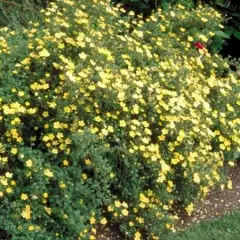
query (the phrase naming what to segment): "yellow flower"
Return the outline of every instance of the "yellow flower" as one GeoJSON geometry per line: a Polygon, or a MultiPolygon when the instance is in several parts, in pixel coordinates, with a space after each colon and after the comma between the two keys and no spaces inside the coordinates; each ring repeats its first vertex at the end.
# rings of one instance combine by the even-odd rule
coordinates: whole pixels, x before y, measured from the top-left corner
{"type": "Polygon", "coordinates": [[[44,171],[44,175],[45,175],[50,178],[53,177],[53,174],[51,170],[49,169],[45,169],[44,171]]]}
{"type": "Polygon", "coordinates": [[[85,162],[86,165],[91,165],[92,163],[90,159],[86,159],[85,162]]]}
{"type": "Polygon", "coordinates": [[[22,97],[23,96],[26,94],[22,91],[19,91],[18,94],[18,96],[22,97]]]}
{"type": "Polygon", "coordinates": [[[208,40],[208,38],[204,35],[200,34],[199,37],[203,42],[207,42],[208,40]]]}
{"type": "Polygon", "coordinates": [[[55,102],[51,102],[48,104],[50,108],[55,108],[56,107],[56,103],[55,102]]]}
{"type": "Polygon", "coordinates": [[[15,155],[15,153],[16,155],[18,151],[17,148],[12,148],[11,151],[11,153],[15,155]]]}
{"type": "Polygon", "coordinates": [[[83,52],[79,54],[79,57],[84,60],[87,58],[87,55],[83,52]]]}
{"type": "Polygon", "coordinates": [[[134,236],[134,240],[141,240],[142,238],[141,237],[141,233],[137,231],[134,236]]]}
{"type": "Polygon", "coordinates": [[[122,209],[121,211],[123,216],[128,216],[129,213],[127,209],[122,209]]]}
{"type": "Polygon", "coordinates": [[[6,190],[7,193],[12,193],[12,188],[8,187],[6,190]]]}
{"type": "Polygon", "coordinates": [[[149,203],[149,199],[142,193],[140,193],[140,201],[144,203],[149,203]]]}
{"type": "Polygon", "coordinates": [[[85,181],[87,178],[87,174],[83,173],[82,176],[82,177],[85,181]]]}
{"type": "Polygon", "coordinates": [[[124,120],[120,120],[119,125],[119,126],[124,128],[125,126],[126,128],[126,122],[124,120]]]}
{"type": "Polygon", "coordinates": [[[62,182],[60,184],[60,188],[63,188],[63,190],[66,186],[66,184],[62,182]]]}
{"type": "Polygon", "coordinates": [[[26,166],[30,168],[31,166],[32,168],[32,159],[31,161],[30,159],[26,161],[26,166]]]}
{"type": "Polygon", "coordinates": [[[100,222],[103,226],[104,225],[107,223],[107,219],[106,218],[102,218],[100,222]]]}
{"type": "Polygon", "coordinates": [[[47,49],[43,49],[43,50],[39,52],[39,56],[42,57],[49,57],[50,55],[50,54],[47,49]]]}
{"type": "Polygon", "coordinates": [[[4,177],[5,178],[0,178],[0,182],[3,186],[7,186],[8,184],[8,182],[6,178],[4,177]]]}
{"type": "Polygon", "coordinates": [[[44,194],[43,192],[43,197],[45,198],[49,198],[47,197],[49,196],[47,192],[45,192],[44,194]]]}
{"type": "Polygon", "coordinates": [[[112,206],[108,206],[108,210],[109,212],[113,212],[113,207],[112,206]]]}
{"type": "Polygon", "coordinates": [[[180,161],[180,159],[176,157],[176,158],[171,159],[171,163],[175,165],[179,163],[180,161]]]}
{"type": "Polygon", "coordinates": [[[130,228],[131,227],[135,225],[134,224],[131,220],[129,223],[130,228]]]}
{"type": "Polygon", "coordinates": [[[70,163],[66,160],[64,160],[63,163],[64,166],[68,166],[69,164],[70,163]]]}
{"type": "Polygon", "coordinates": [[[95,224],[96,223],[96,219],[93,217],[91,217],[90,220],[90,224],[95,224]]]}
{"type": "Polygon", "coordinates": [[[184,209],[186,210],[188,215],[190,216],[192,213],[194,209],[194,207],[193,203],[191,203],[184,209]]]}
{"type": "Polygon", "coordinates": [[[193,181],[198,184],[201,182],[199,181],[201,181],[198,173],[194,173],[193,177],[193,181]]]}
{"type": "Polygon", "coordinates": [[[22,195],[21,193],[21,199],[23,200],[27,200],[28,199],[28,195],[23,193],[22,195]]]}
{"type": "Polygon", "coordinates": [[[176,6],[180,9],[185,9],[185,7],[183,5],[179,4],[176,6]]]}
{"type": "Polygon", "coordinates": [[[35,229],[34,226],[30,225],[28,228],[29,231],[33,231],[35,229]]]}
{"type": "Polygon", "coordinates": [[[227,188],[231,190],[233,188],[232,185],[232,181],[230,179],[227,184],[227,188]]]}
{"type": "Polygon", "coordinates": [[[30,205],[25,205],[25,208],[23,210],[21,215],[23,215],[21,216],[27,220],[31,219],[31,213],[32,213],[30,205]]]}
{"type": "Polygon", "coordinates": [[[117,200],[117,201],[114,202],[114,203],[117,208],[121,207],[121,202],[117,200]]]}
{"type": "Polygon", "coordinates": [[[49,115],[48,111],[45,111],[42,113],[43,117],[48,117],[49,115]]]}
{"type": "Polygon", "coordinates": [[[203,17],[202,16],[201,21],[205,23],[208,22],[208,19],[203,17]]]}
{"type": "Polygon", "coordinates": [[[45,207],[45,210],[50,216],[52,212],[52,209],[47,207],[45,207]]]}
{"type": "Polygon", "coordinates": [[[234,165],[236,164],[232,161],[229,161],[228,164],[232,167],[236,166],[234,165]]]}
{"type": "Polygon", "coordinates": [[[7,178],[12,178],[12,176],[13,174],[9,172],[6,172],[5,175],[7,178]]]}
{"type": "Polygon", "coordinates": [[[172,226],[168,223],[166,223],[165,227],[166,225],[166,228],[170,229],[171,227],[172,226]]]}
{"type": "Polygon", "coordinates": [[[122,90],[122,92],[119,92],[117,96],[117,97],[119,100],[123,100],[125,98],[125,94],[122,90]]]}

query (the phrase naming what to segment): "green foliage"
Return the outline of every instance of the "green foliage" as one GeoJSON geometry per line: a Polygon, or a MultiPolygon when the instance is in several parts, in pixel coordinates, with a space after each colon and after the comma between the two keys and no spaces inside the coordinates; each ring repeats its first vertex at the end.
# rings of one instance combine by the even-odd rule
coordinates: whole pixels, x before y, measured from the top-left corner
{"type": "MultiPolygon", "coordinates": [[[[128,12],[132,10],[138,14],[142,14],[145,16],[149,16],[153,10],[156,11],[158,7],[160,7],[167,11],[171,9],[171,7],[177,4],[181,4],[186,7],[187,7],[186,11],[188,11],[192,8],[194,8],[200,5],[209,4],[225,16],[226,20],[224,24],[224,29],[213,37],[209,46],[209,50],[213,53],[222,52],[223,55],[226,56],[228,55],[228,49],[226,46],[230,44],[232,37],[234,37],[240,40],[240,12],[239,14],[240,8],[240,4],[238,0],[235,1],[233,0],[176,0],[113,0],[114,3],[121,3],[128,12]]],[[[238,55],[234,57],[239,57],[238,55]]]]}
{"type": "MultiPolygon", "coordinates": [[[[238,1],[220,0],[216,0],[214,1],[210,1],[211,6],[212,6],[224,15],[226,19],[224,31],[225,36],[218,36],[213,39],[214,40],[214,44],[212,47],[213,51],[216,52],[220,50],[224,51],[224,47],[230,42],[231,38],[235,37],[236,39],[240,40],[240,12],[239,14],[240,8],[240,2],[238,1]]],[[[226,56],[229,53],[225,53],[226,56]]],[[[240,57],[239,54],[238,57],[240,57]]],[[[234,45],[233,48],[235,47],[234,45]]]]}
{"type": "Polygon", "coordinates": [[[212,6],[219,10],[222,14],[226,14],[229,19],[229,26],[232,26],[237,32],[237,30],[240,31],[240,24],[239,26],[240,20],[240,12],[239,14],[240,7],[240,3],[239,1],[229,0],[217,0],[213,1],[214,0],[210,1],[211,6],[212,6]]]}
{"type": "Polygon", "coordinates": [[[121,229],[129,239],[160,239],[162,234],[169,230],[174,230],[174,205],[179,202],[191,215],[195,199],[204,197],[212,187],[223,182],[223,160],[232,160],[239,148],[240,141],[239,134],[239,81],[229,69],[228,63],[216,54],[212,56],[205,48],[214,34],[219,30],[222,19],[219,13],[210,8],[201,8],[188,12],[181,4],[167,12],[159,10],[144,21],[140,16],[136,18],[133,12],[120,16],[125,10],[110,6],[110,1],[87,0],[87,1],[60,0],[41,11],[42,22],[31,22],[23,29],[2,28],[0,32],[0,219],[1,227],[11,235],[13,240],[95,239],[97,226],[104,225],[109,221],[119,224],[121,229]]]}
{"type": "Polygon", "coordinates": [[[31,20],[37,20],[39,17],[39,10],[42,8],[46,7],[49,2],[48,0],[13,0],[9,1],[0,1],[0,26],[6,26],[6,25],[14,27],[20,27],[19,24],[21,25],[25,25],[31,20]]]}
{"type": "Polygon", "coordinates": [[[143,15],[148,16],[154,9],[155,11],[160,7],[164,9],[169,9],[170,6],[178,3],[190,8],[194,6],[194,2],[191,0],[113,0],[114,3],[121,3],[127,11],[130,11],[131,10],[137,13],[138,14],[142,13],[143,15]]]}

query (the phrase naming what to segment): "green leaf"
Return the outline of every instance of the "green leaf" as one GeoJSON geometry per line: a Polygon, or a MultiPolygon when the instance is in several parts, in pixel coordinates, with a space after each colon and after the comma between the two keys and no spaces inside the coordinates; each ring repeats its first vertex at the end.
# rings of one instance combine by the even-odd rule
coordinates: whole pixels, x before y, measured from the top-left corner
{"type": "Polygon", "coordinates": [[[233,34],[234,30],[233,28],[229,28],[228,31],[226,27],[225,29],[227,30],[223,31],[229,36],[231,36],[233,34]]]}
{"type": "Polygon", "coordinates": [[[239,40],[240,40],[240,32],[238,31],[234,31],[233,35],[239,40]]]}
{"type": "Polygon", "coordinates": [[[227,34],[226,33],[226,32],[221,31],[217,31],[216,30],[215,35],[222,38],[228,39],[231,37],[227,34]]]}

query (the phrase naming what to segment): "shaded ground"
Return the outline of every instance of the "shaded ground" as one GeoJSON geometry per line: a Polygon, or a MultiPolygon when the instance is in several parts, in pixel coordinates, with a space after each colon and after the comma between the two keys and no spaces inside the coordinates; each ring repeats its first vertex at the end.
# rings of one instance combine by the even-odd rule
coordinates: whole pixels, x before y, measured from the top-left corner
{"type": "Polygon", "coordinates": [[[9,240],[10,238],[7,233],[6,231],[0,229],[0,240],[9,240]]]}
{"type": "Polygon", "coordinates": [[[102,228],[98,229],[97,239],[95,240],[123,240],[124,238],[124,237],[120,232],[118,228],[119,227],[115,225],[111,225],[105,228],[102,228]]]}

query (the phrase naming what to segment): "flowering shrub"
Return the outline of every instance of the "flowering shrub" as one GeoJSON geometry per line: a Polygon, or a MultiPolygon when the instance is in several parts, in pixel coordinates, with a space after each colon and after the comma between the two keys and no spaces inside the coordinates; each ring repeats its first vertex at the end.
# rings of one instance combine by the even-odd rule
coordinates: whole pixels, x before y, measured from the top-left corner
{"type": "Polygon", "coordinates": [[[31,19],[38,19],[39,12],[41,8],[46,7],[49,2],[49,0],[16,0],[8,1],[2,0],[4,1],[0,1],[0,27],[8,25],[10,27],[19,27],[19,23],[21,25],[27,25],[27,24],[30,20],[31,19]]]}
{"type": "Polygon", "coordinates": [[[194,207],[194,198],[204,197],[213,186],[222,182],[223,159],[233,160],[239,150],[239,104],[239,81],[229,69],[227,62],[217,55],[211,56],[205,48],[216,30],[221,27],[221,16],[212,9],[208,8],[185,12],[181,5],[166,13],[157,12],[143,22],[141,18],[135,19],[132,12],[123,17],[119,17],[124,10],[110,5],[108,1],[86,0],[88,1],[59,0],[42,11],[43,23],[30,23],[28,28],[18,32],[3,28],[0,33],[0,79],[1,83],[0,94],[0,224],[15,240],[37,239],[95,239],[97,226],[104,225],[110,221],[120,224],[121,229],[129,239],[158,239],[167,229],[174,230],[174,220],[178,217],[173,213],[174,203],[181,203],[190,215],[194,207]]]}
{"type": "Polygon", "coordinates": [[[167,9],[172,5],[180,4],[189,8],[190,8],[194,7],[197,3],[197,0],[112,0],[113,3],[121,3],[127,11],[133,11],[136,13],[141,13],[145,15],[150,15],[152,11],[154,11],[158,9],[156,8],[162,7],[163,9],[167,9]]]}

